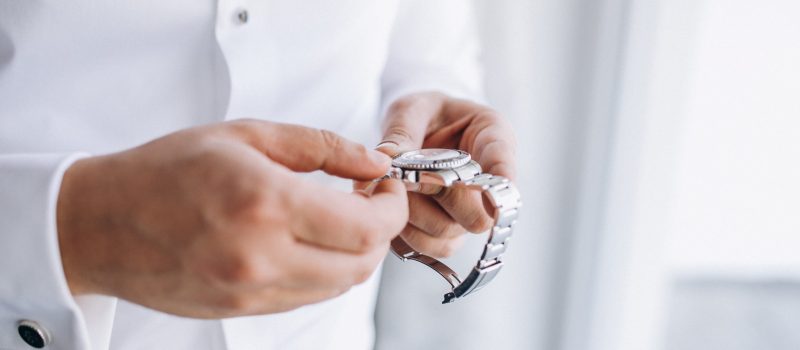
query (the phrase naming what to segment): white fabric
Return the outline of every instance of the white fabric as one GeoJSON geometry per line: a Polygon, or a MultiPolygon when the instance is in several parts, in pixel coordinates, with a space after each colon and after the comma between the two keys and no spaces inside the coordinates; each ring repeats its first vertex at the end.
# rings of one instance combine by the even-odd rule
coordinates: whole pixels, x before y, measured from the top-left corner
{"type": "Polygon", "coordinates": [[[0,1],[0,277],[0,349],[28,349],[17,334],[16,323],[23,319],[34,320],[49,330],[54,341],[47,349],[106,349],[152,349],[368,349],[372,344],[373,312],[377,277],[337,299],[282,314],[217,321],[179,318],[99,295],[72,299],[63,276],[55,227],[55,205],[63,172],[80,153],[101,154],[128,148],[179,129],[203,123],[246,117],[286,122],[328,129],[369,145],[376,144],[380,108],[403,93],[434,89],[465,97],[479,92],[475,43],[463,0],[440,0],[433,7],[422,1],[386,0],[213,1],[40,1],[0,1]],[[247,10],[247,21],[243,24],[238,13],[247,10]]]}

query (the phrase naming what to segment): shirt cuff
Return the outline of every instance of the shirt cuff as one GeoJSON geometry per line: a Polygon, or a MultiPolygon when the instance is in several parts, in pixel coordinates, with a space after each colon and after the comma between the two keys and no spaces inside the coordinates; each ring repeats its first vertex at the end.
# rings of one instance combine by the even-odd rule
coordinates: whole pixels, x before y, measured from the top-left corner
{"type": "Polygon", "coordinates": [[[33,155],[0,155],[0,274],[3,282],[0,286],[0,348],[25,349],[32,348],[19,333],[20,322],[27,321],[37,333],[34,338],[44,335],[43,339],[49,340],[46,349],[107,349],[109,340],[116,299],[111,297],[87,296],[76,299],[70,293],[63,270],[56,228],[56,206],[63,174],[72,163],[87,155],[81,154],[37,154],[33,155]]]}

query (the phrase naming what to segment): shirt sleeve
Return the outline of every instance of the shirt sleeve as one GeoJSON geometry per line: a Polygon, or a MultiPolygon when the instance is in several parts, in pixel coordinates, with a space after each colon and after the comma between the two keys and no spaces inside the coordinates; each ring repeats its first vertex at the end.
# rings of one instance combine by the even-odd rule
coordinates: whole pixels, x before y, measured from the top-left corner
{"type": "Polygon", "coordinates": [[[411,93],[427,91],[439,91],[455,97],[468,99],[479,102],[485,102],[482,86],[482,75],[479,57],[480,51],[478,32],[474,18],[474,9],[471,1],[457,0],[400,0],[389,48],[389,53],[382,77],[382,103],[384,110],[397,98],[411,93]]]}
{"type": "Polygon", "coordinates": [[[34,322],[35,328],[49,335],[50,343],[45,349],[107,349],[115,307],[116,298],[101,296],[88,296],[73,298],[67,285],[61,261],[56,228],[56,203],[64,171],[76,160],[84,155],[77,154],[0,155],[0,277],[0,349],[34,349],[20,337],[18,328],[21,321],[34,322]]]}

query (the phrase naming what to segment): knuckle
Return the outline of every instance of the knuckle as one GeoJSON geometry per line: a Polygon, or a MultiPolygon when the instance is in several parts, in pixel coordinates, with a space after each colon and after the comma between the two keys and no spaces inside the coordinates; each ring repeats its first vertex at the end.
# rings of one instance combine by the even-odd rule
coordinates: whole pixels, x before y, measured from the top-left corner
{"type": "Polygon", "coordinates": [[[373,250],[378,247],[380,241],[376,235],[368,230],[365,230],[358,235],[358,243],[356,249],[361,252],[368,252],[373,250]]]}
{"type": "Polygon", "coordinates": [[[251,181],[247,184],[234,185],[234,189],[230,192],[229,197],[225,204],[225,213],[228,218],[234,221],[260,222],[268,219],[270,213],[274,203],[272,193],[266,190],[266,186],[261,186],[257,184],[260,181],[251,181]]]}
{"type": "Polygon", "coordinates": [[[320,136],[322,140],[324,145],[329,149],[334,150],[339,150],[343,145],[343,139],[333,132],[328,130],[319,130],[320,136]]]}
{"type": "Polygon", "coordinates": [[[389,141],[400,141],[413,140],[413,136],[407,131],[405,127],[397,125],[394,125],[387,128],[386,133],[391,136],[389,141]]]}
{"type": "Polygon", "coordinates": [[[417,248],[423,244],[420,243],[424,243],[424,235],[420,234],[418,230],[406,228],[401,232],[400,236],[408,243],[417,248]]]}
{"type": "Polygon", "coordinates": [[[478,233],[483,232],[489,230],[492,226],[493,222],[485,213],[480,213],[480,214],[472,216],[465,227],[469,231],[474,233],[478,233]]]}
{"type": "Polygon", "coordinates": [[[487,108],[482,110],[477,113],[477,117],[491,124],[500,124],[505,122],[504,118],[502,118],[498,112],[491,109],[487,108]]]}
{"type": "Polygon", "coordinates": [[[356,144],[354,145],[353,146],[353,151],[355,155],[362,159],[365,159],[369,157],[369,152],[370,152],[368,148],[362,144],[356,144]]]}
{"type": "Polygon", "coordinates": [[[256,258],[249,254],[245,253],[241,253],[227,259],[223,262],[223,266],[217,270],[217,279],[226,284],[233,285],[249,285],[265,283],[268,279],[256,258]]]}

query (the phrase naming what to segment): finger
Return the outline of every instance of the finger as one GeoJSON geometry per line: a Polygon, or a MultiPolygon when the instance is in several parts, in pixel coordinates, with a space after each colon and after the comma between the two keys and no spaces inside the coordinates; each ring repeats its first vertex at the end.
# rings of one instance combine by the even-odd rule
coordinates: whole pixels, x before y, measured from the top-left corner
{"type": "Polygon", "coordinates": [[[513,134],[508,127],[498,124],[494,124],[484,128],[480,131],[476,132],[471,144],[475,158],[482,166],[485,172],[492,174],[506,177],[513,180],[516,175],[515,147],[513,139],[513,134]]]}
{"type": "Polygon", "coordinates": [[[480,143],[475,147],[479,149],[479,155],[476,159],[483,167],[485,173],[506,177],[511,180],[515,180],[516,176],[516,165],[515,156],[511,150],[513,148],[503,141],[489,141],[485,143],[480,143]]]}
{"type": "Polygon", "coordinates": [[[480,163],[484,171],[493,174],[507,177],[513,179],[515,175],[515,160],[516,142],[512,126],[495,111],[490,108],[467,100],[449,99],[442,109],[442,127],[427,137],[426,144],[444,144],[468,151],[476,161],[480,163]],[[462,134],[458,144],[454,146],[450,143],[454,134],[462,134]],[[464,132],[459,132],[462,128],[464,132]]]}
{"type": "Polygon", "coordinates": [[[389,108],[384,124],[384,134],[382,140],[377,149],[393,157],[402,152],[421,148],[426,136],[430,121],[438,116],[442,108],[444,99],[442,94],[424,93],[407,96],[396,101],[389,108]]]}
{"type": "Polygon", "coordinates": [[[481,233],[491,228],[493,221],[492,213],[486,211],[482,195],[478,190],[461,186],[448,188],[434,197],[444,210],[460,225],[470,232],[477,233],[481,233]]]}
{"type": "Polygon", "coordinates": [[[449,238],[433,237],[413,225],[409,224],[403,230],[400,235],[413,249],[423,254],[438,258],[444,258],[452,256],[459,247],[463,246],[464,234],[449,238]]]}
{"type": "Polygon", "coordinates": [[[409,193],[409,222],[416,227],[427,234],[434,237],[447,238],[458,236],[467,231],[460,225],[433,199],[427,196],[416,193],[409,193]]]}
{"type": "Polygon", "coordinates": [[[357,254],[328,249],[302,242],[296,242],[291,248],[287,249],[288,254],[283,257],[286,276],[292,277],[279,280],[278,285],[295,288],[348,288],[364,282],[374,274],[376,268],[387,254],[389,247],[389,242],[382,244],[364,254],[357,254]]]}
{"type": "Polygon", "coordinates": [[[295,125],[277,123],[255,120],[238,120],[227,123],[229,127],[249,144],[263,153],[268,157],[294,171],[307,172],[317,170],[322,170],[329,174],[346,178],[362,180],[374,179],[385,174],[391,162],[390,158],[380,152],[371,150],[362,145],[346,139],[332,132],[295,125]]]}
{"type": "Polygon", "coordinates": [[[264,234],[263,228],[243,227],[235,239],[205,241],[193,246],[192,254],[203,254],[191,258],[189,266],[199,275],[204,276],[220,290],[244,293],[255,291],[274,286],[294,288],[347,288],[361,282],[360,278],[367,278],[387,253],[389,242],[383,243],[364,253],[354,253],[330,249],[300,241],[290,235],[277,232],[264,234]],[[209,256],[208,251],[215,251],[209,256]]]}
{"type": "Polygon", "coordinates": [[[388,242],[401,231],[408,219],[407,195],[404,184],[396,180],[386,180],[377,184],[371,196],[339,192],[313,183],[303,182],[295,187],[299,190],[288,200],[290,207],[298,215],[292,222],[291,231],[299,239],[307,243],[329,248],[359,253],[368,251],[377,246],[388,242]]]}
{"type": "Polygon", "coordinates": [[[507,177],[511,179],[515,178],[515,161],[516,143],[513,130],[509,123],[492,110],[486,109],[476,114],[469,126],[465,129],[460,146],[469,151],[476,161],[480,163],[484,171],[496,175],[507,177]]]}

